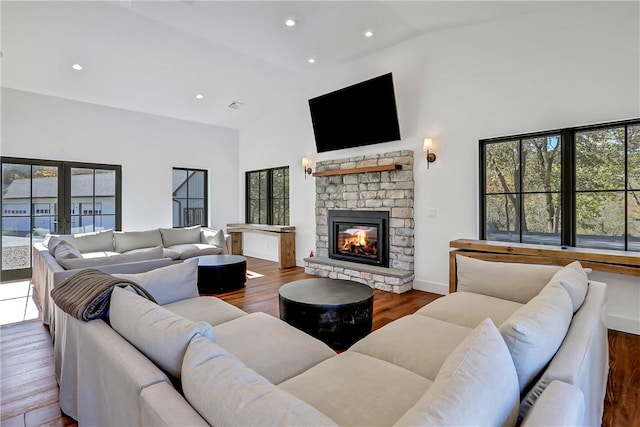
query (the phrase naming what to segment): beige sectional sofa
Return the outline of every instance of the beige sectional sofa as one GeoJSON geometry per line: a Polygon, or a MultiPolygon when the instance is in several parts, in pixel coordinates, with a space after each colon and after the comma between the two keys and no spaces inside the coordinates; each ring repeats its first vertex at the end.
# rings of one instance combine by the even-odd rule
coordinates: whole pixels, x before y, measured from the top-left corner
{"type": "Polygon", "coordinates": [[[196,297],[193,262],[147,272],[146,284],[158,280],[155,290],[164,304],[160,306],[117,287],[111,296],[110,325],[102,320],[85,323],[58,312],[54,344],[56,373],[60,384],[62,410],[85,425],[516,425],[519,418],[524,426],[553,425],[600,425],[608,367],[607,332],[602,320],[607,285],[587,280],[586,272],[576,263],[564,268],[545,266],[498,263],[458,258],[459,290],[375,331],[339,355],[321,342],[264,313],[248,314],[214,297],[196,297]],[[168,270],[181,268],[181,283],[161,283],[168,270]]]}
{"type": "Polygon", "coordinates": [[[144,231],[120,231],[106,230],[88,233],[64,235],[48,235],[44,242],[34,244],[32,281],[45,324],[53,325],[53,306],[49,296],[51,289],[65,279],[86,268],[95,268],[108,273],[138,273],[169,265],[174,262],[201,255],[222,254],[231,253],[231,236],[226,234],[221,230],[214,230],[204,227],[196,226],[181,228],[161,228],[144,231]]]}

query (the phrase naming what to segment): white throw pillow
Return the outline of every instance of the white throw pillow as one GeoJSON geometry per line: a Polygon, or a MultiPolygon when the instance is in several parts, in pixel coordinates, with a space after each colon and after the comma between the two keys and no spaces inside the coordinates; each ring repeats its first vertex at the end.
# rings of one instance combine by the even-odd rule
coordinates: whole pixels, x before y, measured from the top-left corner
{"type": "Polygon", "coordinates": [[[542,370],[552,358],[562,343],[569,327],[573,314],[572,301],[564,287],[560,283],[554,282],[548,284],[541,292],[528,303],[516,310],[499,328],[510,352],[517,372],[520,385],[520,392],[524,391],[530,383],[542,370]]]}
{"type": "Polygon", "coordinates": [[[539,293],[561,267],[555,266],[539,265],[485,261],[460,255],[456,255],[457,278],[458,282],[457,290],[476,293],[526,304],[530,300],[539,293]]]}
{"type": "Polygon", "coordinates": [[[181,375],[182,364],[185,353],[191,339],[197,334],[201,335],[210,340],[214,340],[214,332],[212,326],[205,322],[194,322],[183,317],[177,315],[143,297],[119,287],[115,287],[111,296],[109,312],[109,317],[112,328],[121,335],[162,369],[177,378],[181,375]]]}
{"type": "Polygon", "coordinates": [[[56,238],[52,238],[52,240],[56,240],[58,242],[54,242],[54,256],[57,261],[69,259],[74,259],[83,258],[82,254],[77,247],[70,243],[66,241],[56,238]]]}
{"type": "Polygon", "coordinates": [[[162,239],[164,247],[170,247],[175,245],[195,243],[200,243],[201,239],[200,235],[201,225],[196,225],[198,226],[179,228],[161,228],[159,229],[162,239]]]}
{"type": "Polygon", "coordinates": [[[205,243],[219,247],[223,249],[222,254],[228,254],[227,246],[223,230],[214,230],[206,228],[201,229],[201,242],[205,243]]]}
{"type": "Polygon", "coordinates": [[[336,426],[335,422],[305,402],[272,384],[266,379],[247,367],[239,360],[215,343],[197,335],[191,341],[185,355],[182,368],[182,383],[184,395],[189,402],[211,426],[336,426]]]}
{"type": "Polygon", "coordinates": [[[118,273],[112,275],[122,279],[130,280],[141,286],[152,295],[158,304],[163,305],[193,297],[199,297],[198,287],[197,289],[198,269],[197,260],[189,260],[182,263],[175,264],[141,273],[131,274],[124,274],[118,273]]]}
{"type": "Polygon", "coordinates": [[[568,293],[571,299],[574,313],[580,308],[584,301],[587,293],[588,285],[588,279],[587,272],[578,261],[576,261],[564,267],[553,276],[550,283],[559,282],[568,293]]]}
{"type": "Polygon", "coordinates": [[[512,426],[516,423],[520,398],[517,374],[505,343],[493,322],[487,318],[477,326],[471,334],[460,343],[444,362],[433,383],[413,407],[394,424],[398,426],[477,426],[481,425],[492,426],[512,426]]]}

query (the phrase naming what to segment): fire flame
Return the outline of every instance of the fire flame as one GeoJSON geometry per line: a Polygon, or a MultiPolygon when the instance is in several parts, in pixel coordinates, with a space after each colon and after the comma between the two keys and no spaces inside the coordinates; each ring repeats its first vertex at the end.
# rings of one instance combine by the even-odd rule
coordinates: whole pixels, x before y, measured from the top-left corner
{"type": "Polygon", "coordinates": [[[367,245],[366,239],[367,235],[366,230],[358,230],[349,238],[345,239],[343,247],[344,250],[348,250],[352,246],[359,246],[363,247],[367,245]]]}

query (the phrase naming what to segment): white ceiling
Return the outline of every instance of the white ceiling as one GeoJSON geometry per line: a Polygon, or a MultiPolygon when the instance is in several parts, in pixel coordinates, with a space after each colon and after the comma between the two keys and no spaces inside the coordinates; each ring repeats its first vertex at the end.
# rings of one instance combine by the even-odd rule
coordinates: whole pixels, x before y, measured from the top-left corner
{"type": "Polygon", "coordinates": [[[377,1],[373,2],[320,1],[259,2],[188,0],[158,1],[129,0],[109,1],[3,1],[1,7],[2,86],[97,104],[240,129],[292,92],[298,91],[334,67],[345,64],[422,34],[521,14],[549,10],[556,2],[377,1]],[[283,22],[290,16],[298,21],[297,27],[287,28],[283,22]],[[233,100],[246,103],[236,110],[227,107],[233,100]],[[75,63],[83,65],[84,71],[74,71],[70,66],[75,63]],[[374,31],[374,37],[368,39],[363,36],[365,29],[374,31]],[[203,100],[195,99],[197,92],[206,95],[203,100]],[[307,62],[309,57],[317,58],[315,65],[307,62]]]}

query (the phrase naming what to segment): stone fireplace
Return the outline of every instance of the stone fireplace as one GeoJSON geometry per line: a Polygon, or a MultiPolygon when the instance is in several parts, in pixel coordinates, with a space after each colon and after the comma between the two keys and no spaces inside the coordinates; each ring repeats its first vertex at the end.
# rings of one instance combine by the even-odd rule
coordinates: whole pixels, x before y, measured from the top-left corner
{"type": "Polygon", "coordinates": [[[366,284],[371,287],[400,294],[411,289],[414,277],[414,211],[413,150],[403,150],[389,153],[318,162],[316,168],[316,257],[305,258],[305,273],[319,276],[351,280],[366,284]]]}

